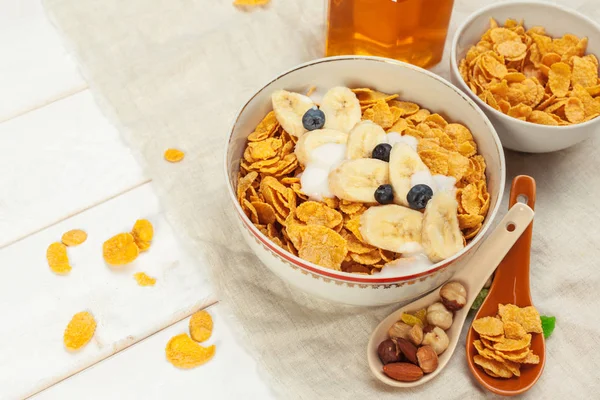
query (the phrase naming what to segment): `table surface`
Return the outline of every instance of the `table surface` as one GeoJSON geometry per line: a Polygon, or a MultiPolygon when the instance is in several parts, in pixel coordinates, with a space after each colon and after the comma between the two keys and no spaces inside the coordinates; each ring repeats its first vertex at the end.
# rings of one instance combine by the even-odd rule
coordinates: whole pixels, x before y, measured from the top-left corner
{"type": "MultiPolygon", "coordinates": [[[[40,0],[0,0],[0,194],[0,268],[4,273],[0,289],[0,400],[31,397],[37,399],[104,399],[113,397],[154,399],[199,397],[213,399],[268,399],[274,397],[258,372],[255,360],[243,349],[208,281],[203,259],[192,258],[166,220],[150,179],[144,172],[117,131],[100,112],[86,83],[45,14],[40,0]],[[164,347],[172,336],[186,332],[190,315],[201,309],[207,309],[214,319],[214,333],[208,344],[217,344],[216,356],[208,363],[192,370],[179,370],[166,361],[164,347]],[[125,268],[111,269],[102,261],[101,243],[116,233],[128,231],[137,218],[148,218],[155,227],[155,238],[151,249],[125,268]],[[67,249],[73,270],[68,276],[57,276],[49,270],[45,256],[47,247],[69,229],[83,229],[90,235],[84,244],[67,249]],[[72,315],[83,310],[91,311],[99,323],[94,338],[84,349],[72,354],[63,349],[62,334],[72,315]],[[139,287],[132,275],[140,270],[158,279],[154,287],[139,287]]],[[[455,1],[454,19],[462,17],[481,4],[479,0],[455,1]]],[[[572,0],[568,6],[578,9],[590,4],[590,0],[572,0]]]]}
{"type": "Polygon", "coordinates": [[[134,158],[116,130],[99,111],[86,84],[46,16],[39,0],[0,0],[0,148],[3,154],[0,161],[0,266],[5,274],[0,283],[0,400],[32,396],[39,399],[108,398],[118,392],[121,398],[182,398],[194,393],[210,399],[250,398],[272,398],[271,394],[258,374],[255,361],[245,352],[228,326],[203,270],[204,260],[191,258],[165,219],[151,182],[134,158]],[[215,358],[203,366],[190,370],[179,370],[166,361],[163,348],[172,336],[186,332],[190,314],[205,307],[214,318],[214,332],[210,342],[218,346],[215,358]],[[147,218],[154,224],[156,236],[151,249],[126,268],[112,270],[103,263],[100,249],[103,241],[114,234],[129,230],[137,218],[147,218]],[[45,256],[47,246],[69,229],[83,229],[90,235],[83,245],[67,249],[73,269],[68,276],[57,276],[49,270],[45,256]],[[93,340],[81,351],[72,354],[63,349],[62,332],[73,314],[82,310],[92,310],[99,325],[93,340]],[[154,287],[139,287],[131,276],[139,270],[159,279],[154,287]]]}

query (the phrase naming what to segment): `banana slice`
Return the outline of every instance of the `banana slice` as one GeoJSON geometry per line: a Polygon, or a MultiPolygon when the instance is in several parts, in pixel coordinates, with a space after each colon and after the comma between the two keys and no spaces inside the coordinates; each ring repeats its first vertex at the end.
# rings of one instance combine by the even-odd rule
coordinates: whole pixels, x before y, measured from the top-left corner
{"type": "Polygon", "coordinates": [[[348,160],[344,161],[336,168],[330,172],[328,178],[330,191],[337,197],[344,200],[351,201],[369,203],[376,203],[374,196],[375,190],[381,185],[388,183],[388,164],[380,160],[363,158],[365,159],[348,160]]]}
{"type": "Polygon", "coordinates": [[[371,158],[373,149],[380,143],[387,143],[386,136],[386,132],[378,125],[369,120],[358,122],[348,135],[346,159],[371,158]]]}
{"type": "Polygon", "coordinates": [[[422,250],[421,244],[421,236],[423,221],[423,217],[420,212],[404,207],[392,204],[371,207],[362,214],[360,222],[360,232],[366,242],[374,246],[387,250],[400,253],[414,253],[422,250]]]}
{"type": "Polygon", "coordinates": [[[298,138],[299,137],[308,130],[303,127],[302,118],[307,110],[315,106],[312,100],[306,96],[296,93],[283,90],[278,90],[273,92],[271,97],[273,109],[277,120],[286,132],[298,138]]]}
{"type": "Polygon", "coordinates": [[[320,106],[321,111],[325,114],[325,123],[324,128],[337,130],[348,133],[361,119],[362,115],[359,101],[356,96],[349,88],[343,87],[334,87],[327,92],[324,96],[320,106]]]}
{"type": "Polygon", "coordinates": [[[423,163],[418,154],[412,147],[405,143],[396,143],[391,150],[389,163],[390,175],[390,182],[393,188],[394,194],[394,202],[404,206],[408,206],[407,195],[411,187],[411,177],[414,173],[422,171],[428,171],[427,166],[423,163]]]}
{"type": "Polygon", "coordinates": [[[304,134],[298,140],[295,147],[295,153],[298,160],[302,165],[307,165],[311,160],[311,152],[318,147],[324,144],[328,143],[345,144],[348,139],[348,134],[338,131],[330,129],[317,129],[304,134]]]}
{"type": "Polygon", "coordinates": [[[458,204],[454,196],[450,193],[446,191],[440,191],[433,196],[431,200],[427,203],[423,219],[422,242],[425,252],[432,262],[439,262],[455,254],[464,247],[463,240],[457,216],[457,210],[458,204]]]}

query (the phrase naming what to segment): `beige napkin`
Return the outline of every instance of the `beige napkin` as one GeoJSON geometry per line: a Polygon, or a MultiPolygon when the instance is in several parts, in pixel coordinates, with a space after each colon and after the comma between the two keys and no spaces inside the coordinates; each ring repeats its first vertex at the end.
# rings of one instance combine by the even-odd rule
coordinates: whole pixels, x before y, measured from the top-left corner
{"type": "MultiPolygon", "coordinates": [[[[266,380],[281,399],[397,398],[403,394],[417,394],[425,398],[476,399],[487,393],[474,382],[466,366],[463,346],[459,347],[444,373],[426,386],[403,392],[385,387],[371,376],[365,361],[365,348],[370,332],[395,306],[367,309],[344,307],[312,299],[288,286],[266,270],[244,243],[234,221],[236,217],[227,199],[222,168],[225,139],[231,120],[244,101],[274,74],[323,54],[324,2],[320,0],[273,0],[270,6],[249,11],[234,8],[229,1],[187,0],[44,0],[50,15],[75,53],[99,104],[124,136],[158,188],[170,222],[195,251],[205,254],[220,301],[230,310],[232,327],[260,363],[266,380]],[[162,153],[168,146],[184,149],[186,159],[180,164],[164,163],[162,153]]],[[[508,180],[517,174],[531,174],[539,183],[532,260],[533,298],[543,314],[557,315],[558,327],[547,345],[547,367],[539,383],[528,393],[527,398],[595,398],[600,388],[598,383],[600,332],[598,311],[600,211],[597,199],[600,194],[600,138],[596,137],[571,149],[548,155],[507,154],[508,180]]],[[[456,1],[452,30],[473,9],[491,1],[456,1]]],[[[583,9],[600,20],[593,0],[564,2],[583,9]]],[[[434,71],[447,77],[447,57],[434,71]]]]}

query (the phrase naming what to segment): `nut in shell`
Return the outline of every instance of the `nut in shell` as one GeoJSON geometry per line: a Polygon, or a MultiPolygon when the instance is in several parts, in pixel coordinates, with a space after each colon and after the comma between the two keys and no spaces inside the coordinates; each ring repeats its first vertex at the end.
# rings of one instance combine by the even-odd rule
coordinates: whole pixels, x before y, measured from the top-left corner
{"type": "Polygon", "coordinates": [[[391,363],[398,362],[400,358],[400,352],[396,345],[396,344],[391,338],[380,343],[378,347],[378,355],[381,361],[385,365],[391,363]]]}
{"type": "Polygon", "coordinates": [[[420,367],[413,364],[407,363],[392,363],[383,366],[383,372],[389,377],[397,381],[410,382],[419,380],[423,376],[423,372],[420,367]]]}
{"type": "Polygon", "coordinates": [[[409,332],[409,336],[408,338],[415,346],[419,346],[421,343],[423,339],[423,330],[421,326],[417,324],[413,326],[409,332]]]}
{"type": "Polygon", "coordinates": [[[438,366],[438,357],[434,349],[430,345],[426,345],[420,347],[417,352],[418,365],[422,369],[425,374],[430,373],[436,370],[438,366]]]}
{"type": "Polygon", "coordinates": [[[398,321],[392,325],[388,331],[389,336],[392,338],[399,338],[408,339],[409,331],[410,331],[412,327],[404,322],[398,321]]]}
{"type": "Polygon", "coordinates": [[[428,323],[444,330],[448,329],[452,324],[453,316],[452,312],[447,309],[441,302],[437,302],[430,305],[427,310],[427,319],[428,323]]]}
{"type": "Polygon", "coordinates": [[[442,286],[439,293],[443,304],[447,309],[451,311],[455,311],[461,309],[465,306],[467,294],[466,290],[462,284],[454,281],[455,282],[449,282],[442,286]]]}
{"type": "Polygon", "coordinates": [[[427,345],[431,346],[437,355],[442,354],[447,348],[449,344],[449,339],[447,335],[444,330],[436,326],[431,332],[425,334],[421,345],[427,345]]]}
{"type": "Polygon", "coordinates": [[[394,339],[394,340],[398,348],[408,361],[416,365],[418,362],[416,354],[418,348],[409,341],[405,339],[399,338],[394,339]]]}

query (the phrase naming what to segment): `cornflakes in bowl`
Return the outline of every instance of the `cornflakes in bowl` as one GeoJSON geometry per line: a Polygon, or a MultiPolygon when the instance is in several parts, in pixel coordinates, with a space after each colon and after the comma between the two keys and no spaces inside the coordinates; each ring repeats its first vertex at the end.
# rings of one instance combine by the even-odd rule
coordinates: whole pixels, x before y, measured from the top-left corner
{"type": "Polygon", "coordinates": [[[454,262],[474,247],[495,214],[504,176],[503,156],[492,126],[474,104],[451,85],[433,74],[408,65],[374,58],[341,57],[313,62],[286,73],[259,91],[242,110],[233,127],[227,154],[226,165],[231,197],[242,222],[244,236],[252,248],[273,272],[305,290],[338,301],[354,304],[381,304],[411,298],[438,285],[429,276],[450,276],[457,266],[454,262]],[[393,289],[375,294],[372,288],[393,289]],[[310,96],[304,95],[312,85],[316,88],[310,96]]]}

